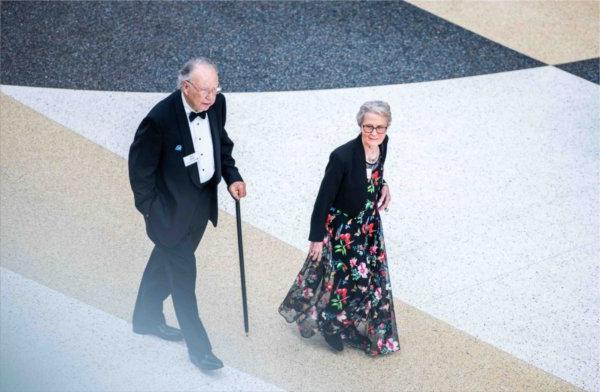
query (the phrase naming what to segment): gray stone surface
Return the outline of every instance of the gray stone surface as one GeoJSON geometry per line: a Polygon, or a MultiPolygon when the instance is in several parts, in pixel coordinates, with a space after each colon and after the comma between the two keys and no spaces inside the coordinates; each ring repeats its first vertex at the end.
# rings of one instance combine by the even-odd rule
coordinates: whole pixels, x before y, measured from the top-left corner
{"type": "Polygon", "coordinates": [[[591,59],[558,65],[557,66],[558,68],[576,75],[582,78],[597,84],[600,84],[600,57],[591,59]]]}
{"type": "Polygon", "coordinates": [[[541,66],[541,63],[404,2],[109,2],[7,2],[2,3],[1,45],[2,49],[1,80],[3,84],[119,91],[171,91],[175,83],[175,71],[188,58],[195,55],[211,56],[220,64],[223,84],[226,91],[277,91],[367,86],[425,81],[499,72],[541,66]]]}
{"type": "Polygon", "coordinates": [[[5,391],[213,391],[282,391],[278,387],[230,367],[208,374],[203,374],[188,359],[185,345],[165,341],[149,336],[134,335],[128,322],[43,286],[5,268],[1,268],[1,306],[0,353],[0,390],[5,391]]]}

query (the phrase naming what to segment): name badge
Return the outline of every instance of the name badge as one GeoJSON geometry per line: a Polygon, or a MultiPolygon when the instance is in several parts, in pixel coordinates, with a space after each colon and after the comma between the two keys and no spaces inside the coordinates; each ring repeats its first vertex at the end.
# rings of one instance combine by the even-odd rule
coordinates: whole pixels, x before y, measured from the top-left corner
{"type": "Polygon", "coordinates": [[[198,162],[198,157],[196,153],[193,153],[189,155],[184,157],[183,159],[185,167],[187,167],[193,164],[198,162]]]}

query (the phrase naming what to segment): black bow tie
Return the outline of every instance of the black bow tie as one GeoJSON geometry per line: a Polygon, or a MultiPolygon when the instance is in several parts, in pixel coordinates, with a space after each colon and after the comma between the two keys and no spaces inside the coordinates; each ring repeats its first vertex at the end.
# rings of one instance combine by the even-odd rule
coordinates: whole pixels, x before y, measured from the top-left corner
{"type": "Polygon", "coordinates": [[[197,113],[192,111],[189,115],[189,121],[191,122],[197,117],[204,119],[206,118],[206,111],[198,112],[197,113]]]}

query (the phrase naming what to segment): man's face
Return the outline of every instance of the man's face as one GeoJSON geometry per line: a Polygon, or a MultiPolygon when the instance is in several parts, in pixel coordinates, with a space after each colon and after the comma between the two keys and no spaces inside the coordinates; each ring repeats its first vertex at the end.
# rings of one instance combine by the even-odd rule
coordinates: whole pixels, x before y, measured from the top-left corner
{"type": "Polygon", "coordinates": [[[219,84],[218,75],[212,67],[207,65],[197,65],[191,74],[191,77],[189,81],[184,81],[181,89],[188,103],[194,111],[198,112],[207,110],[214,104],[216,97],[219,84]]]}

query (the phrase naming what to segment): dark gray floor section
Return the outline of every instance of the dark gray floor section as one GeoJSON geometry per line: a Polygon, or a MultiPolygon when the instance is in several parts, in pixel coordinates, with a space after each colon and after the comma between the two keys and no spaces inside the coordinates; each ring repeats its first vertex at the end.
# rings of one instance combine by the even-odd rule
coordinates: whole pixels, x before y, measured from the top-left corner
{"type": "Polygon", "coordinates": [[[272,91],[351,87],[428,81],[536,67],[543,64],[403,2],[79,2],[3,2],[1,12],[1,57],[0,76],[3,84],[86,89],[132,91],[168,91],[174,89],[176,69],[192,55],[206,55],[217,61],[221,68],[221,79],[225,91],[272,91]]]}
{"type": "Polygon", "coordinates": [[[594,83],[600,84],[600,58],[591,59],[558,65],[555,66],[557,67],[594,83]]]}

